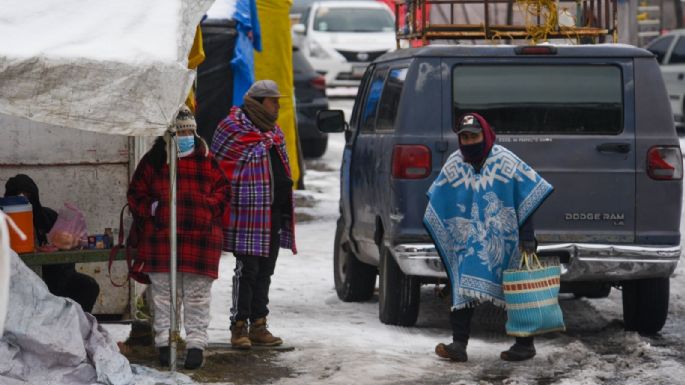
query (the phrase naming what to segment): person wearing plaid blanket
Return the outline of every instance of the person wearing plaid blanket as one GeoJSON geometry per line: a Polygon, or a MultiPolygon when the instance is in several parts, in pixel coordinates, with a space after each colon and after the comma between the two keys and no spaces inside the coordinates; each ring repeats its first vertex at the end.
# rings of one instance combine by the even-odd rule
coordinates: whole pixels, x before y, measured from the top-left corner
{"type": "MultiPolygon", "coordinates": [[[[470,335],[471,321],[476,306],[482,301],[490,301],[499,306],[505,306],[502,283],[504,270],[519,264],[520,250],[535,251],[536,245],[531,216],[552,191],[552,186],[514,154],[505,148],[495,144],[495,133],[483,117],[475,113],[468,113],[461,117],[455,130],[459,138],[459,149],[448,158],[440,174],[433,183],[428,192],[429,201],[424,218],[424,223],[435,243],[451,283],[452,306],[450,316],[454,342],[447,344],[439,343],[434,350],[438,356],[460,362],[467,361],[466,349],[470,335]]],[[[507,361],[522,361],[534,357],[536,353],[532,337],[517,337],[513,347],[501,353],[500,358],[507,361]]]]}
{"type": "Polygon", "coordinates": [[[282,345],[282,339],[272,335],[267,328],[266,317],[269,313],[269,289],[280,247],[290,249],[295,254],[293,185],[286,151],[284,135],[277,123],[280,93],[276,83],[271,80],[262,80],[254,83],[246,93],[243,106],[233,106],[227,117],[219,125],[212,139],[212,151],[231,182],[232,192],[229,211],[224,221],[224,250],[232,252],[236,258],[233,282],[233,302],[231,310],[231,343],[234,348],[249,349],[254,345],[271,346],[282,345]]]}
{"type": "Polygon", "coordinates": [[[175,139],[168,134],[157,139],[150,151],[144,156],[137,167],[128,189],[128,201],[131,213],[144,223],[137,251],[137,258],[143,262],[143,272],[148,273],[151,281],[151,299],[154,311],[155,344],[159,350],[159,358],[161,366],[168,366],[170,358],[169,335],[170,322],[169,247],[169,228],[170,216],[168,155],[166,149],[168,141],[173,139],[178,147],[178,157],[176,182],[178,286],[179,307],[183,303],[187,351],[185,365],[186,369],[195,369],[201,366],[203,361],[203,352],[208,342],[207,330],[209,323],[211,287],[213,280],[217,278],[222,241],[222,219],[225,206],[230,194],[230,185],[219,165],[212,157],[206,144],[197,134],[195,120],[190,110],[184,105],[177,114],[175,139]]]}

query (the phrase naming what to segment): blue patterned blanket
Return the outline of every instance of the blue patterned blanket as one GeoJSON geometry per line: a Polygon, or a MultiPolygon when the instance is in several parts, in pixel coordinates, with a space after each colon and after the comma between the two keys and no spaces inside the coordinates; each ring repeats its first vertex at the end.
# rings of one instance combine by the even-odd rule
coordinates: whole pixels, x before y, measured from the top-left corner
{"type": "Polygon", "coordinates": [[[552,186],[512,152],[501,146],[495,144],[483,165],[480,173],[476,173],[473,167],[462,159],[461,151],[457,151],[450,156],[427,193],[429,201],[423,221],[434,241],[445,266],[452,285],[452,309],[458,309],[471,306],[480,301],[487,300],[504,307],[504,298],[502,286],[502,274],[505,269],[518,266],[520,256],[518,248],[518,229],[553,190],[552,186]]]}

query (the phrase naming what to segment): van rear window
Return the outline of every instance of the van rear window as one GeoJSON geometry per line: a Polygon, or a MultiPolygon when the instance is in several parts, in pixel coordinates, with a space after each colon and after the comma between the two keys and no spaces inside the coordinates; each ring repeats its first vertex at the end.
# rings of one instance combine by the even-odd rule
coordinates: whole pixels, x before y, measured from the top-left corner
{"type": "Polygon", "coordinates": [[[498,133],[521,134],[619,134],[623,129],[623,81],[620,67],[609,65],[459,65],[453,70],[454,120],[466,112],[477,112],[484,116],[498,133]]]}

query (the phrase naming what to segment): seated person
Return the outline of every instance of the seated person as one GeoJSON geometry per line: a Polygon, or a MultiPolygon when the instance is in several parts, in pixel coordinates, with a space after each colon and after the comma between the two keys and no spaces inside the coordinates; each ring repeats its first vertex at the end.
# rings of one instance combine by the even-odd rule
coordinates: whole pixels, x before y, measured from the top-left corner
{"type": "MultiPolygon", "coordinates": [[[[99,293],[99,286],[93,277],[76,272],[74,263],[42,265],[42,277],[52,294],[70,298],[80,304],[84,311],[91,312],[99,293]]],[[[8,180],[5,186],[5,197],[11,196],[22,195],[26,197],[32,205],[34,230],[37,246],[43,246],[47,244],[47,235],[57,219],[58,214],[52,209],[41,206],[38,187],[30,177],[24,174],[18,174],[8,180]]]]}

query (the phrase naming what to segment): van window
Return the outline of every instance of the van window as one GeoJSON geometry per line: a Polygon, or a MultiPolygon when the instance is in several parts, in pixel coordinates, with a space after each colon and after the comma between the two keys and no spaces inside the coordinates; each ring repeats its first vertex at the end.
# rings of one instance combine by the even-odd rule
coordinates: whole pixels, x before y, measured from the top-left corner
{"type": "Polygon", "coordinates": [[[477,112],[484,116],[498,133],[527,134],[619,134],[623,129],[623,81],[620,67],[611,65],[459,65],[453,69],[453,90],[455,119],[466,112],[477,112]]]}
{"type": "Polygon", "coordinates": [[[391,69],[382,92],[376,125],[377,130],[392,130],[394,127],[394,123],[398,108],[401,94],[408,68],[398,68],[396,69],[391,69]]]}
{"type": "Polygon", "coordinates": [[[659,64],[663,64],[664,58],[673,40],[673,36],[664,37],[656,40],[646,48],[655,55],[657,60],[659,64]]]}
{"type": "Polygon", "coordinates": [[[685,63],[685,38],[681,37],[676,44],[672,52],[670,57],[669,64],[685,63]]]}
{"type": "Polygon", "coordinates": [[[361,117],[361,131],[363,132],[374,131],[377,111],[383,85],[387,72],[387,68],[379,68],[374,71],[363,105],[364,106],[361,117]]]}

